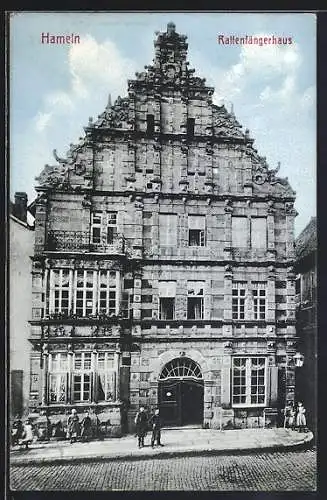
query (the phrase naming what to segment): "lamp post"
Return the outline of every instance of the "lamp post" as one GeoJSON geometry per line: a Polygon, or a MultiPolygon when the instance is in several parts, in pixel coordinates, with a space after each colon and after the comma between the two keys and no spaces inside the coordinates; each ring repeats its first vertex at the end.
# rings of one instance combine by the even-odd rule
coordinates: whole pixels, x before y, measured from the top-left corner
{"type": "Polygon", "coordinates": [[[297,368],[301,368],[303,366],[304,362],[304,357],[301,353],[297,352],[293,357],[295,365],[297,368]]]}

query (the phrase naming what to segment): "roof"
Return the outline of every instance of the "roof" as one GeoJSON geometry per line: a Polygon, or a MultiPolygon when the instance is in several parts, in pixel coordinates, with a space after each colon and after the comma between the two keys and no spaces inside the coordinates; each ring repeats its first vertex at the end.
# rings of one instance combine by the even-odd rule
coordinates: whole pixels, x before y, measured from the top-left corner
{"type": "Polygon", "coordinates": [[[295,243],[296,259],[300,260],[317,251],[317,222],[316,217],[312,217],[309,223],[296,239],[295,243]]]}

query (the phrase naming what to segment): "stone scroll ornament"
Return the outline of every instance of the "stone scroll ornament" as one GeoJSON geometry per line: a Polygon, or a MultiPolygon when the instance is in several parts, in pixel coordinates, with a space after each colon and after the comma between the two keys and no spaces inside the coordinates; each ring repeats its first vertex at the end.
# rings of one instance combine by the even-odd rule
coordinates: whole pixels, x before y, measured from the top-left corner
{"type": "Polygon", "coordinates": [[[71,144],[67,154],[66,158],[59,157],[55,148],[53,151],[53,155],[55,159],[60,165],[47,165],[47,163],[39,176],[35,178],[39,185],[40,186],[55,188],[64,188],[69,186],[69,171],[73,171],[77,175],[84,175],[86,168],[83,162],[76,162],[78,155],[82,150],[84,145],[83,141],[77,145],[71,144]]]}

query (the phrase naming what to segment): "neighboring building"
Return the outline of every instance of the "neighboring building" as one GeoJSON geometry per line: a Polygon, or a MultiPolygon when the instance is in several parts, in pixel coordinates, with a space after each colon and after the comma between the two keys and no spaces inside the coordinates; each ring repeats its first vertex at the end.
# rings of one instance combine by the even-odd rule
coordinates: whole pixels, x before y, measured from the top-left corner
{"type": "Polygon", "coordinates": [[[304,357],[304,365],[296,371],[296,398],[304,403],[307,413],[307,419],[309,427],[313,430],[317,430],[317,386],[318,382],[317,363],[317,224],[316,217],[312,217],[309,223],[296,240],[296,264],[295,269],[298,274],[296,284],[297,322],[297,334],[299,338],[298,349],[304,357]]]}
{"type": "Polygon", "coordinates": [[[213,90],[188,67],[186,36],[176,33],[174,24],[169,23],[166,31],[155,39],[155,61],[128,83],[128,96],[109,104],[94,123],[91,118],[79,145],[71,145],[67,157],[62,159],[54,152],[58,165],[45,167],[38,180],[36,208],[35,248],[33,262],[33,302],[30,339],[33,345],[30,406],[46,411],[58,421],[72,406],[81,411],[91,407],[112,435],[119,435],[123,427],[132,431],[134,415],[141,404],[151,409],[159,405],[166,425],[201,424],[206,427],[252,427],[276,424],[281,407],[294,398],[294,355],[296,351],[294,249],[294,193],[287,180],[276,177],[277,169],[269,170],[265,158],[258,155],[248,131],[243,132],[233,113],[212,103],[213,90]]]}
{"type": "Polygon", "coordinates": [[[22,414],[28,409],[30,382],[30,372],[29,368],[30,360],[31,345],[28,340],[30,332],[29,322],[31,313],[31,298],[32,294],[31,279],[32,262],[31,257],[34,252],[34,227],[27,222],[27,193],[17,192],[15,196],[15,202],[10,204],[9,227],[9,243],[10,255],[9,268],[10,290],[9,300],[10,318],[10,411],[10,415],[22,414]]]}

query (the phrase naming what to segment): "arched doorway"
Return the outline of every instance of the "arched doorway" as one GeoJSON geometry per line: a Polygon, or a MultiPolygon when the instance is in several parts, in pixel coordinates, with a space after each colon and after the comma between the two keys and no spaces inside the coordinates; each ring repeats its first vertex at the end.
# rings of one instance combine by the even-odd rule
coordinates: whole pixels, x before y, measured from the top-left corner
{"type": "Polygon", "coordinates": [[[158,399],[161,415],[165,425],[179,425],[202,424],[203,420],[203,402],[204,390],[202,374],[199,365],[189,358],[183,357],[176,358],[166,364],[162,370],[159,377],[158,399]]]}

